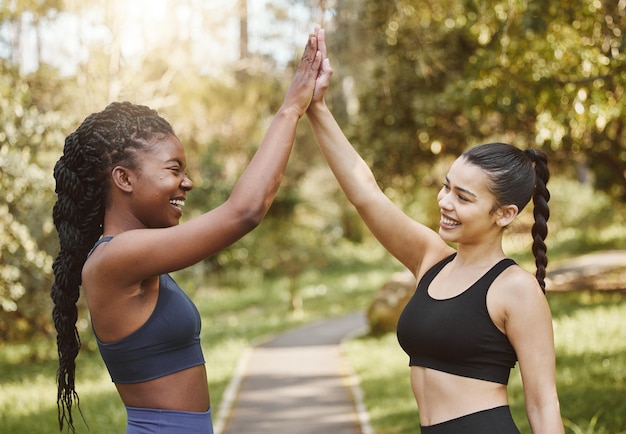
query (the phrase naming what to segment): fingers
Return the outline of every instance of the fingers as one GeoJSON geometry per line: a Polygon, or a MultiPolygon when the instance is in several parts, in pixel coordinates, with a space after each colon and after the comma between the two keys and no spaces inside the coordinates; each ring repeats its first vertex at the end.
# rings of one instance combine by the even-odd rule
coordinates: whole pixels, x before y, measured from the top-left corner
{"type": "Polygon", "coordinates": [[[301,60],[301,65],[304,63],[311,65],[315,61],[315,57],[318,50],[318,42],[316,34],[310,34],[303,54],[301,60]]]}
{"type": "MultiPolygon", "coordinates": [[[[323,31],[318,24],[316,25],[313,33],[310,34],[298,69],[302,71],[307,71],[314,73],[316,77],[321,74],[321,67],[324,59],[324,55],[320,50],[320,44],[319,46],[320,36],[324,37],[323,31]]],[[[325,52],[325,44],[324,46],[324,54],[325,52]]]]}
{"type": "Polygon", "coordinates": [[[320,51],[316,51],[314,59],[311,65],[311,70],[317,73],[319,73],[321,64],[322,64],[322,59],[323,59],[320,51]]]}
{"type": "Polygon", "coordinates": [[[324,58],[320,69],[320,75],[324,74],[328,76],[328,80],[330,77],[333,73],[333,70],[331,66],[330,62],[328,58],[324,58]]]}
{"type": "Polygon", "coordinates": [[[327,57],[327,53],[325,39],[325,33],[323,29],[319,28],[319,26],[316,26],[317,46],[317,50],[321,53],[322,59],[326,59],[327,57]]]}
{"type": "Polygon", "coordinates": [[[291,106],[296,107],[302,116],[312,101],[319,101],[323,96],[325,90],[328,86],[329,77],[323,77],[332,73],[329,65],[326,61],[326,67],[323,66],[324,58],[323,54],[319,49],[323,48],[325,53],[325,44],[322,48],[319,43],[320,37],[324,38],[323,32],[319,26],[316,26],[314,32],[308,35],[308,39],[299,65],[285,97],[285,104],[291,106]]]}

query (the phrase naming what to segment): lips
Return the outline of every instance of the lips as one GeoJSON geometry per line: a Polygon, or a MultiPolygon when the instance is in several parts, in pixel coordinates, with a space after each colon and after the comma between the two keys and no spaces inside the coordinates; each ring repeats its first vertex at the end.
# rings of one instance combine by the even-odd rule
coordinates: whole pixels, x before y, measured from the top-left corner
{"type": "Polygon", "coordinates": [[[169,201],[170,204],[182,211],[182,208],[185,204],[185,200],[183,199],[173,199],[169,201]]]}
{"type": "Polygon", "coordinates": [[[444,215],[442,215],[441,218],[440,223],[448,227],[452,227],[459,226],[461,223],[444,215]]]}

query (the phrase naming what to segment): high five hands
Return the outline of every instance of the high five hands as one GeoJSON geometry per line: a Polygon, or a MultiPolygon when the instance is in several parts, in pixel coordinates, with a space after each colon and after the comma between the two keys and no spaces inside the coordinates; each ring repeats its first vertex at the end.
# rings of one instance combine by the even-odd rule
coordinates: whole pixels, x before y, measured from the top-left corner
{"type": "MultiPolygon", "coordinates": [[[[310,103],[317,87],[317,81],[321,75],[323,54],[320,50],[320,35],[323,42],[323,31],[316,25],[314,33],[310,34],[299,65],[289,88],[286,93],[283,105],[285,107],[293,107],[297,112],[300,117],[305,113],[310,103]]],[[[323,45],[324,51],[325,54],[325,45],[323,45]]]]}
{"type": "Polygon", "coordinates": [[[311,35],[310,34],[303,54],[299,65],[289,88],[286,94],[284,102],[284,107],[293,107],[297,112],[300,117],[306,112],[310,105],[319,103],[324,104],[324,95],[329,86],[333,71],[327,56],[324,30],[318,24],[311,35]]]}
{"type": "Polygon", "coordinates": [[[330,80],[333,72],[330,62],[327,56],[327,50],[325,40],[325,35],[324,30],[319,27],[321,26],[316,26],[314,32],[317,39],[317,49],[321,56],[322,61],[319,68],[311,101],[311,105],[318,103],[324,103],[324,95],[330,84],[330,80]]]}

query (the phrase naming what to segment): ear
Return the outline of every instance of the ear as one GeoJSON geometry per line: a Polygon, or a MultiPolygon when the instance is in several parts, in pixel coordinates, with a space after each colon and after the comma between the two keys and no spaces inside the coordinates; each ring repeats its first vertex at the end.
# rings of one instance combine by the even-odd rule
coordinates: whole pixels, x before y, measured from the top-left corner
{"type": "Polygon", "coordinates": [[[496,224],[501,227],[506,227],[511,224],[519,212],[517,205],[506,205],[499,208],[496,212],[496,224]]]}
{"type": "Polygon", "coordinates": [[[117,166],[112,169],[111,175],[114,186],[125,192],[130,193],[133,189],[130,176],[129,169],[122,166],[117,166]]]}

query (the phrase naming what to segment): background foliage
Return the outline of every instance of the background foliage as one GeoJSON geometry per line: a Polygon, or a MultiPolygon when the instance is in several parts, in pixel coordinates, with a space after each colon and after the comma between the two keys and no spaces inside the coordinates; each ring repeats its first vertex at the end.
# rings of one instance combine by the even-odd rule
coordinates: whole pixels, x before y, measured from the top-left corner
{"type": "MultiPolygon", "coordinates": [[[[540,147],[550,154],[553,174],[552,230],[555,248],[585,250],[607,247],[612,241],[606,231],[623,224],[622,210],[626,197],[626,156],[624,112],[626,0],[562,0],[542,3],[517,0],[441,0],[379,2],[375,0],[267,0],[262,18],[249,12],[251,6],[243,1],[223,6],[188,0],[164,0],[149,5],[164,4],[165,17],[134,10],[124,1],[0,0],[0,183],[4,198],[0,203],[0,338],[13,340],[50,332],[50,263],[57,250],[50,212],[54,199],[52,168],[62,149],[64,137],[87,115],[114,100],[128,100],[152,106],[170,120],[186,147],[195,191],[188,197],[187,216],[204,212],[224,200],[258,145],[292,75],[293,60],[298,59],[306,34],[319,21],[327,30],[330,54],[335,73],[328,100],[347,135],[371,165],[388,195],[414,216],[430,224],[438,217],[432,187],[438,184],[451,159],[467,147],[486,141],[507,141],[522,147],[540,147]],[[246,30],[262,19],[268,21],[252,38],[246,30]],[[133,41],[125,39],[132,21],[133,41]]],[[[341,195],[317,151],[305,119],[299,126],[297,143],[283,185],[266,221],[255,232],[224,252],[187,271],[185,276],[199,284],[214,273],[236,285],[238,280],[270,275],[283,276],[291,283],[290,306],[299,308],[298,278],[309,270],[327,267],[339,238],[359,244],[366,235],[360,222],[341,195]]]]}
{"type": "Polygon", "coordinates": [[[402,187],[419,163],[432,163],[443,151],[457,154],[470,145],[492,140],[508,141],[523,147],[538,146],[548,151],[559,172],[586,181],[591,177],[594,184],[622,202],[626,199],[625,179],[626,155],[624,148],[624,85],[626,78],[623,28],[626,24],[626,5],[624,1],[597,0],[533,2],[519,0],[485,1],[466,0],[377,2],[376,0],[337,2],[338,35],[351,30],[348,41],[333,34],[331,54],[348,47],[353,56],[339,67],[343,77],[353,76],[358,93],[359,115],[351,122],[354,139],[387,183],[393,178],[403,177],[402,187]]]}

